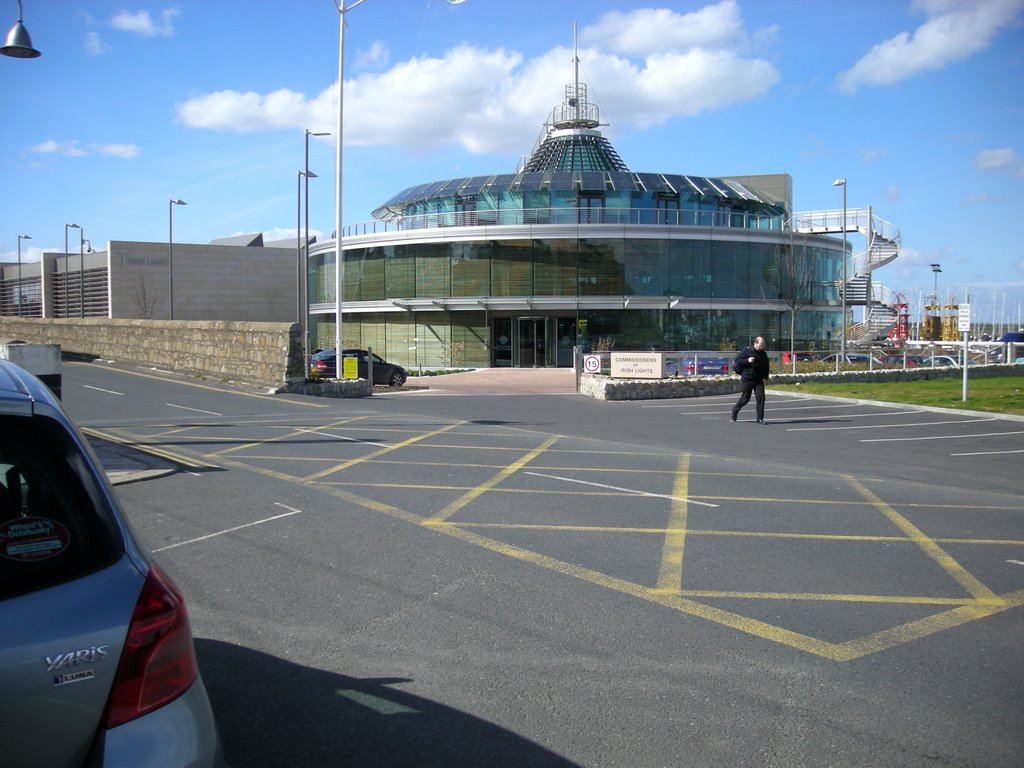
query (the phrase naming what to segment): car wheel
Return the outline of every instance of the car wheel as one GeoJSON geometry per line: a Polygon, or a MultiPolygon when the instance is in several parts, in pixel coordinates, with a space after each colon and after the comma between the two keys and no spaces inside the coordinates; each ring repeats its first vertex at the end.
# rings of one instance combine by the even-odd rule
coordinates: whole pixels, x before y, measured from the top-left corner
{"type": "Polygon", "coordinates": [[[404,385],[406,378],[401,372],[395,371],[392,375],[390,379],[390,386],[395,387],[400,387],[404,385]]]}

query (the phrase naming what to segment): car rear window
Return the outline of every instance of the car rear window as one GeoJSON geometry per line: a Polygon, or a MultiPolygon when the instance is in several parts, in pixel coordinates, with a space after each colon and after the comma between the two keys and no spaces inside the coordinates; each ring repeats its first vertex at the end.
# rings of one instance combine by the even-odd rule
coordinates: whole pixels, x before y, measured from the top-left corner
{"type": "Polygon", "coordinates": [[[0,599],[27,593],[79,577],[115,562],[123,553],[124,543],[113,515],[87,468],[87,461],[62,425],[46,417],[0,416],[0,599]]]}

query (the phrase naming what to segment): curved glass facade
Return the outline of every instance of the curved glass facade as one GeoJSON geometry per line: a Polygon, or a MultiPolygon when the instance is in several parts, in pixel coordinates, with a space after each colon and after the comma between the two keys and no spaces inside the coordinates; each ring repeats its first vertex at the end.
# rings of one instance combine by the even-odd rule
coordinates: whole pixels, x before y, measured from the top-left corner
{"type": "MultiPolygon", "coordinates": [[[[598,130],[600,112],[577,77],[545,124],[534,150],[519,172],[442,180],[408,187],[374,210],[374,222],[343,230],[342,344],[373,348],[389,360],[411,367],[510,366],[569,366],[573,350],[722,350],[735,348],[762,334],[777,349],[792,335],[798,348],[813,348],[830,339],[839,319],[837,288],[843,259],[840,244],[824,232],[797,233],[790,226],[792,183],[787,174],[724,178],[630,171],[598,130]],[[795,314],[796,332],[788,332],[795,314]]],[[[335,248],[334,242],[314,246],[309,256],[310,346],[333,347],[336,333],[335,248]]]]}
{"type": "MultiPolygon", "coordinates": [[[[775,348],[789,347],[790,310],[797,307],[796,348],[820,348],[838,322],[836,287],[841,267],[841,245],[831,237],[699,228],[657,227],[613,237],[594,235],[581,225],[573,237],[554,227],[532,227],[532,237],[504,237],[497,227],[486,240],[469,226],[448,232],[430,231],[438,238],[404,242],[388,232],[344,241],[343,328],[345,346],[371,346],[389,360],[411,366],[570,365],[565,349],[577,344],[582,348],[716,350],[744,344],[753,336],[764,335],[775,348]],[[543,237],[545,229],[558,230],[556,237],[543,237]]],[[[309,255],[312,347],[333,347],[334,333],[335,272],[333,243],[323,243],[309,255]]]]}

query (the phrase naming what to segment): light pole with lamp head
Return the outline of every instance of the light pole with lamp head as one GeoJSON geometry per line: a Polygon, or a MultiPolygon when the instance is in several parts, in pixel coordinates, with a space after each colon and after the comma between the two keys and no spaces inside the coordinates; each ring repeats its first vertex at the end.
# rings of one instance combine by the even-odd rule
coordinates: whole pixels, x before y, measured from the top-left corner
{"type": "Polygon", "coordinates": [[[336,180],[335,243],[335,300],[336,318],[335,341],[337,376],[342,377],[343,352],[342,335],[342,289],[343,285],[342,212],[343,129],[344,75],[344,40],[345,14],[361,4],[366,0],[356,0],[346,7],[343,0],[334,0],[339,16],[338,79],[338,108],[336,118],[336,180]]]}
{"type": "Polygon", "coordinates": [[[841,301],[842,313],[841,321],[840,350],[836,360],[836,373],[840,372],[841,362],[845,362],[846,346],[846,318],[847,310],[846,301],[847,279],[847,179],[843,177],[834,181],[832,186],[841,186],[843,190],[843,198],[842,229],[843,235],[841,301]]]}
{"type": "Polygon", "coordinates": [[[80,239],[80,278],[79,282],[80,294],[80,317],[84,317],[84,244],[86,241],[84,238],[84,228],[79,227],[80,239]]]}
{"type": "Polygon", "coordinates": [[[68,232],[69,228],[82,229],[79,225],[75,223],[69,224],[65,223],[65,269],[64,292],[64,318],[69,317],[69,290],[68,288],[69,274],[68,232]]]}
{"type": "Polygon", "coordinates": [[[29,34],[22,22],[22,2],[18,0],[18,17],[16,22],[9,31],[5,43],[0,49],[0,53],[6,56],[17,58],[37,58],[42,53],[34,48],[29,34]]]}
{"type": "Polygon", "coordinates": [[[169,319],[174,320],[173,311],[173,207],[176,205],[188,205],[184,200],[171,198],[169,201],[169,249],[168,253],[169,257],[169,319]]]}
{"type": "Polygon", "coordinates": [[[933,341],[941,340],[941,305],[939,301],[937,289],[938,274],[941,273],[941,264],[934,263],[930,265],[934,275],[933,304],[936,313],[935,317],[936,321],[932,326],[930,335],[934,337],[938,336],[940,338],[932,338],[933,341]]]}
{"type": "Polygon", "coordinates": [[[309,170],[309,136],[330,136],[330,132],[314,132],[304,128],[305,153],[304,170],[303,174],[305,179],[305,221],[304,236],[300,261],[300,274],[301,310],[300,321],[302,326],[303,348],[306,360],[309,356],[308,305],[308,255],[309,233],[309,189],[308,182],[310,178],[317,178],[317,175],[309,170]]]}
{"type": "MultiPolygon", "coordinates": [[[[335,255],[336,322],[335,339],[336,358],[339,378],[341,373],[343,347],[342,342],[342,298],[343,276],[342,223],[343,120],[344,96],[344,40],[345,14],[362,4],[366,0],[355,0],[346,6],[344,0],[333,0],[339,15],[338,78],[338,106],[336,118],[336,172],[335,255]]],[[[451,5],[458,5],[465,0],[448,0],[451,5]]]]}
{"type": "Polygon", "coordinates": [[[18,315],[22,316],[23,293],[22,286],[22,268],[21,245],[21,241],[24,239],[32,239],[32,237],[28,235],[19,235],[17,236],[18,240],[18,297],[18,315]]]}

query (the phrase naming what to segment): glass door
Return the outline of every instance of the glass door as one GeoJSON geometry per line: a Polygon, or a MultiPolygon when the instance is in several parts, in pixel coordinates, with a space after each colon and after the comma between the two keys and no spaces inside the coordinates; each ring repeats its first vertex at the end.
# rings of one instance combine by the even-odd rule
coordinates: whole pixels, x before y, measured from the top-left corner
{"type": "Polygon", "coordinates": [[[518,331],[518,341],[517,346],[518,354],[517,367],[541,367],[545,365],[544,359],[545,339],[546,338],[544,318],[522,317],[517,319],[518,331]]]}

